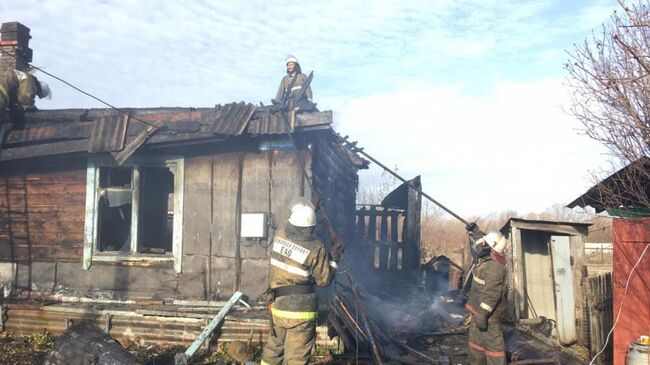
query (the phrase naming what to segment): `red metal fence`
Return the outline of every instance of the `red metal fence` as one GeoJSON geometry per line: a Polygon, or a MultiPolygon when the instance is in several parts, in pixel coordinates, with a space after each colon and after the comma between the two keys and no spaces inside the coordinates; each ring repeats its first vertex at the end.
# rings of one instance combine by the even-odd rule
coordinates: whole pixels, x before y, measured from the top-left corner
{"type": "Polygon", "coordinates": [[[620,308],[621,312],[615,328],[613,337],[614,341],[614,365],[624,365],[628,346],[640,336],[650,334],[650,248],[639,263],[639,258],[650,241],[650,218],[642,219],[614,219],[613,226],[613,313],[615,321],[620,308]],[[635,272],[631,274],[632,268],[638,263],[635,272]],[[626,283],[628,285],[626,294],[626,283]]]}

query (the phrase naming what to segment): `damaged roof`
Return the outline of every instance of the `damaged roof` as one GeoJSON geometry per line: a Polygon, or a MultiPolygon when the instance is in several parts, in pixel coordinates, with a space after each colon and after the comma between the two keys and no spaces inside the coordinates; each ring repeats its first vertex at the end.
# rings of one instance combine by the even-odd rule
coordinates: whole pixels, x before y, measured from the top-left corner
{"type": "Polygon", "coordinates": [[[615,172],[595,185],[586,192],[567,205],[568,208],[592,206],[598,213],[611,208],[643,208],[643,203],[639,201],[641,196],[645,193],[646,199],[650,199],[650,157],[643,157],[615,172]]]}
{"type": "MultiPolygon", "coordinates": [[[[111,153],[116,154],[120,153],[129,155],[144,144],[182,144],[190,141],[207,142],[222,141],[234,136],[248,135],[253,136],[289,134],[290,128],[287,116],[267,106],[258,107],[250,103],[240,102],[221,105],[210,108],[135,108],[122,109],[130,116],[113,109],[78,109],[44,110],[26,112],[22,121],[13,125],[13,129],[6,132],[0,148],[0,161],[5,161],[78,152],[99,153],[111,153]]],[[[331,131],[332,111],[298,113],[295,117],[295,128],[292,133],[300,133],[318,130],[331,131]]],[[[356,156],[349,156],[351,161],[363,165],[363,160],[356,156]]]]}

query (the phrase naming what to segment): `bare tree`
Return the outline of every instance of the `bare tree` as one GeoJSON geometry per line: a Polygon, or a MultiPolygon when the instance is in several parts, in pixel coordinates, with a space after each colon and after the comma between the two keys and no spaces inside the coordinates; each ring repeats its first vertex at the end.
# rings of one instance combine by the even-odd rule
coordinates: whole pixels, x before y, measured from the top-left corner
{"type": "Polygon", "coordinates": [[[650,179],[650,165],[647,160],[650,155],[650,3],[642,1],[630,6],[619,0],[622,11],[615,11],[606,25],[583,43],[575,46],[569,53],[569,59],[565,67],[569,74],[568,82],[572,90],[572,103],[571,112],[584,125],[584,132],[590,137],[605,144],[611,152],[615,160],[612,171],[628,165],[624,174],[610,178],[610,184],[601,184],[597,193],[602,205],[609,207],[629,207],[631,202],[637,207],[650,208],[647,186],[650,179]]]}
{"type": "MultiPolygon", "coordinates": [[[[401,183],[397,178],[382,169],[381,172],[374,171],[370,171],[371,175],[368,182],[362,185],[357,192],[357,204],[372,205],[379,205],[385,197],[401,183]]],[[[399,171],[397,164],[393,171],[399,171]]]]}

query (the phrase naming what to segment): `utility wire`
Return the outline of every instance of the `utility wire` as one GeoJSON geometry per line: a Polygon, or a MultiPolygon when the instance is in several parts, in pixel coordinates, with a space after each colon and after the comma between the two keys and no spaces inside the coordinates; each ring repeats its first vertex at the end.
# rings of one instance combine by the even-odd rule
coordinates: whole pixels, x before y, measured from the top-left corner
{"type": "MultiPolygon", "coordinates": [[[[77,91],[117,111],[138,121],[150,126],[155,127],[159,127],[158,125],[145,121],[134,116],[130,113],[115,106],[90,93],[83,90],[69,82],[38,67],[28,63],[25,63],[30,67],[39,71],[63,83],[77,91]]],[[[4,54],[10,56],[15,59],[21,61],[16,55],[6,51],[1,48],[0,47],[0,51],[4,54]]]]}
{"type": "Polygon", "coordinates": [[[356,146],[356,142],[350,142],[347,136],[343,137],[335,131],[333,133],[338,140],[349,147],[352,151],[360,154],[376,164],[402,182],[432,202],[467,226],[469,222],[448,208],[426,193],[422,189],[415,186],[412,182],[407,180],[396,172],[380,162],[366,152],[361,148],[356,146]]]}
{"type": "Polygon", "coordinates": [[[610,337],[614,330],[617,324],[621,314],[626,296],[628,292],[629,285],[632,277],[637,267],[640,263],[645,255],[647,251],[650,246],[650,244],[647,244],[644,249],[642,253],[631,270],[627,278],[624,293],[620,303],[619,309],[615,320],[606,338],[606,340],[601,350],[594,356],[589,365],[593,365],[595,361],[598,357],[605,349],[609,343],[610,337]]]}
{"type": "MultiPolygon", "coordinates": [[[[76,86],[60,77],[46,71],[41,68],[25,62],[28,66],[61,82],[79,92],[122,114],[146,125],[157,128],[161,130],[165,128],[137,117],[133,114],[125,110],[115,106],[108,102],[76,86]]],[[[206,135],[214,135],[213,133],[207,132],[178,129],[174,129],[169,131],[173,134],[180,133],[190,133],[206,135]]],[[[17,56],[0,48],[0,52],[22,62],[17,56]]]]}

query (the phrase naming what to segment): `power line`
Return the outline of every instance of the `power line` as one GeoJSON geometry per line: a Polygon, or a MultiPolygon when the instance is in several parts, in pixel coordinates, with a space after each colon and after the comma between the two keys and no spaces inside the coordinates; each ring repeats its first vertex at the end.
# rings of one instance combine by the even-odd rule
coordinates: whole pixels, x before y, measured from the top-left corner
{"type": "MultiPolygon", "coordinates": [[[[147,125],[158,128],[159,126],[153,123],[145,121],[117,107],[90,93],[83,90],[69,82],[34,65],[27,63],[26,64],[30,67],[39,71],[63,83],[77,91],[117,111],[127,116],[147,125]]],[[[16,55],[6,51],[1,48],[0,47],[0,51],[4,54],[10,56],[15,59],[21,61],[16,55]]]]}
{"type": "MultiPolygon", "coordinates": [[[[79,92],[126,116],[149,126],[161,129],[161,130],[165,128],[137,117],[135,115],[115,106],[108,102],[88,92],[57,76],[29,63],[25,63],[30,67],[39,71],[61,82],[79,92]]],[[[180,133],[191,133],[205,135],[214,135],[213,133],[207,132],[178,129],[174,129],[169,131],[173,134],[180,133]]],[[[0,48],[0,52],[17,60],[22,61],[14,54],[8,52],[0,48]]]]}

